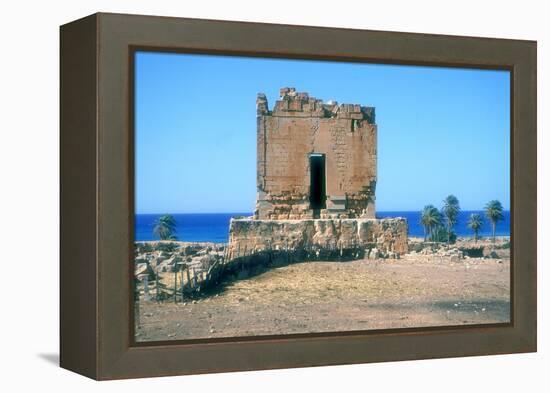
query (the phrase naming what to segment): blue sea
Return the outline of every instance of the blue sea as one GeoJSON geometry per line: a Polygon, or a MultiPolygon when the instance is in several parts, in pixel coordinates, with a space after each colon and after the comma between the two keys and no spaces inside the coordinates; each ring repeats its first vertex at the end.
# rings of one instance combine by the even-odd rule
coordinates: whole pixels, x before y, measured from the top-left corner
{"type": "MultiPolygon", "coordinates": [[[[193,242],[211,242],[222,243],[228,241],[228,232],[229,222],[232,217],[253,215],[249,212],[241,213],[204,213],[172,214],[177,224],[177,236],[179,240],[193,242]]],[[[157,236],[153,234],[154,222],[161,214],[136,214],[135,219],[135,237],[136,241],[158,240],[157,236]]],[[[409,236],[424,237],[424,231],[420,223],[420,211],[382,211],[377,213],[377,218],[402,217],[408,219],[409,236]]],[[[479,213],[485,218],[482,211],[460,211],[458,223],[454,228],[458,236],[473,236],[472,231],[466,225],[469,215],[473,213],[479,213]]],[[[505,211],[503,220],[497,224],[496,232],[497,236],[510,236],[510,211],[505,211]]],[[[480,232],[480,236],[491,236],[491,224],[485,219],[484,226],[480,232]]]]}

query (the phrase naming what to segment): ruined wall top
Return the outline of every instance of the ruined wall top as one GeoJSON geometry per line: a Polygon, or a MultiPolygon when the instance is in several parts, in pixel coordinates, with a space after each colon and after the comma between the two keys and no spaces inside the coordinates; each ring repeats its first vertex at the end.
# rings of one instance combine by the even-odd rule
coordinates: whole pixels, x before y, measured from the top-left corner
{"type": "Polygon", "coordinates": [[[280,98],[276,102],[272,111],[269,110],[267,98],[264,93],[259,93],[257,97],[257,115],[293,117],[309,117],[330,118],[349,119],[364,120],[370,124],[375,124],[375,107],[362,106],[358,104],[339,104],[335,101],[324,101],[310,96],[305,92],[297,92],[295,88],[291,87],[280,88],[280,98]]]}

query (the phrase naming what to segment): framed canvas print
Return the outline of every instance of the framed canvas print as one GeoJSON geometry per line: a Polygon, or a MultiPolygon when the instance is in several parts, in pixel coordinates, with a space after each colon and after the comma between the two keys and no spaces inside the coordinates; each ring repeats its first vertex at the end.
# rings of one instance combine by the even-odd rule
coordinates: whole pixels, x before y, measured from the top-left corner
{"type": "Polygon", "coordinates": [[[61,26],[61,366],[96,379],[109,379],[536,351],[536,42],[462,37],[111,14],[101,13],[61,26]]]}

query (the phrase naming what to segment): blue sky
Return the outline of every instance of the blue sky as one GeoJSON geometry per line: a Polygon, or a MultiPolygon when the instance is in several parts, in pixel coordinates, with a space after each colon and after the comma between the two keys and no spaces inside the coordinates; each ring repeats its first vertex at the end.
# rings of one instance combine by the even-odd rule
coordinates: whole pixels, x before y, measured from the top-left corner
{"type": "Polygon", "coordinates": [[[143,52],[136,53],[136,166],[136,213],[252,212],[256,196],[256,94],[261,91],[267,95],[270,109],[274,105],[281,87],[290,86],[320,99],[375,106],[378,129],[378,161],[377,210],[418,210],[428,203],[440,206],[444,196],[452,193],[458,197],[464,210],[481,209],[490,199],[498,199],[509,210],[510,172],[510,74],[506,71],[372,64],[143,52]]]}

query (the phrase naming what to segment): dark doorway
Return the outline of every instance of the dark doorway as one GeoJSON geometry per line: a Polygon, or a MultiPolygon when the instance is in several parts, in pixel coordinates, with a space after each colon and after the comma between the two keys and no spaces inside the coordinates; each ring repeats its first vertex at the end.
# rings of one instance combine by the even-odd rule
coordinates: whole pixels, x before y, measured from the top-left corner
{"type": "Polygon", "coordinates": [[[325,167],[325,154],[314,154],[316,153],[310,155],[310,208],[314,210],[314,218],[318,218],[320,213],[319,210],[326,208],[326,190],[325,167]]]}

